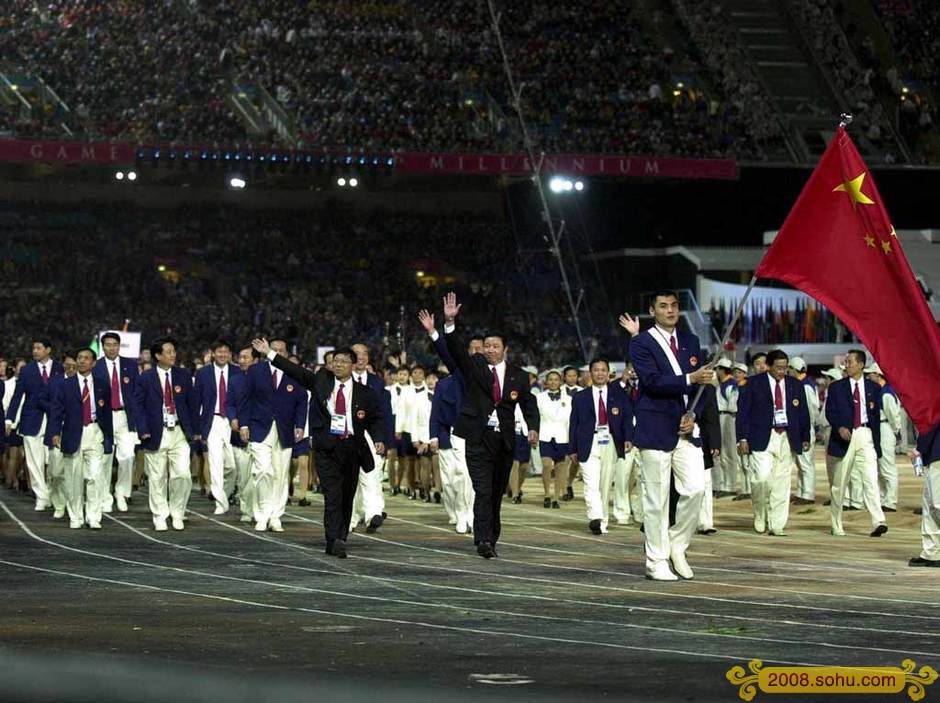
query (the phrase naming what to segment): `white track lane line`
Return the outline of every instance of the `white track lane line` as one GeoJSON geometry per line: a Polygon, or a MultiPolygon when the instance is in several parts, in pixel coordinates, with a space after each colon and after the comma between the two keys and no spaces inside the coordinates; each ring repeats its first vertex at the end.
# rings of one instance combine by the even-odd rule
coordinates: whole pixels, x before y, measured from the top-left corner
{"type": "MultiPolygon", "coordinates": [[[[692,637],[713,637],[747,641],[780,644],[807,645],[806,640],[789,640],[710,632],[695,632],[676,629],[599,620],[562,618],[446,604],[442,605],[358,594],[273,582],[229,576],[136,560],[132,560],[61,544],[37,535],[0,500],[0,506],[18,525],[33,540],[59,549],[127,564],[236,582],[249,583],[277,588],[344,597],[361,600],[397,603],[403,605],[427,607],[468,612],[475,612],[526,619],[569,623],[598,625],[608,627],[649,631],[692,637]]],[[[470,632],[594,645],[602,643],[561,638],[550,638],[513,632],[485,631],[472,628],[354,615],[340,612],[282,606],[273,606],[283,609],[334,615],[372,621],[414,625],[470,632]]],[[[880,651],[886,653],[936,657],[940,655],[909,650],[897,650],[828,643],[811,643],[812,645],[834,650],[880,651]]],[[[108,579],[46,569],[18,563],[0,560],[0,562],[25,568],[108,582],[108,579]]],[[[670,650],[622,645],[610,645],[618,648],[645,651],[658,651],[688,654],[681,650],[670,650]]],[[[152,586],[146,587],[189,595],[206,595],[152,586]]],[[[732,656],[714,655],[723,659],[736,659],[732,656]]],[[[234,602],[257,603],[226,598],[234,602]]],[[[114,582],[126,585],[139,585],[126,582],[114,582]]]]}
{"type": "MultiPolygon", "coordinates": [[[[818,598],[832,598],[924,606],[935,606],[935,602],[859,595],[855,594],[839,594],[746,584],[710,580],[696,580],[696,583],[709,586],[781,593],[818,598]]],[[[616,576],[637,579],[645,579],[643,575],[627,572],[532,562],[513,560],[511,563],[535,566],[560,570],[616,576]]],[[[413,549],[469,558],[478,558],[475,554],[407,544],[381,538],[367,534],[353,533],[363,538],[413,549]]],[[[505,546],[542,551],[546,551],[577,556],[586,556],[582,553],[563,550],[551,549],[500,541],[500,546],[505,546]]],[[[295,518],[316,524],[320,524],[315,520],[292,514],[295,518]]],[[[444,530],[444,528],[417,523],[413,523],[432,530],[444,530]]],[[[607,558],[600,555],[592,555],[602,558],[607,558]]]]}
{"type": "MultiPolygon", "coordinates": [[[[445,572],[531,582],[560,588],[565,587],[611,591],[628,594],[644,594],[683,599],[736,604],[748,607],[760,606],[775,609],[792,609],[854,616],[858,615],[933,621],[940,621],[940,616],[877,611],[870,611],[786,603],[745,600],[721,597],[679,593],[665,590],[660,591],[576,582],[545,578],[531,577],[425,564],[352,554],[349,558],[380,564],[445,572]]],[[[285,541],[262,537],[202,514],[190,511],[202,518],[254,537],[290,548],[308,551],[317,551],[312,548],[285,541]]],[[[436,552],[450,556],[463,556],[479,561],[478,557],[467,554],[400,543],[353,532],[360,537],[407,548],[436,552]]],[[[557,567],[515,560],[509,564],[557,567]]],[[[294,515],[297,519],[319,525],[319,521],[294,515]]]]}
{"type": "MultiPolygon", "coordinates": [[[[684,610],[598,602],[478,589],[397,578],[380,577],[353,572],[312,568],[292,564],[226,554],[158,539],[111,515],[106,515],[109,519],[149,541],[169,547],[224,559],[311,573],[344,576],[386,584],[406,584],[434,589],[520,600],[532,600],[544,602],[632,611],[636,611],[732,620],[767,624],[767,618],[684,610]]],[[[774,620],[775,624],[800,627],[893,634],[908,636],[940,637],[940,633],[929,633],[914,631],[896,630],[784,620],[774,620]]]]}

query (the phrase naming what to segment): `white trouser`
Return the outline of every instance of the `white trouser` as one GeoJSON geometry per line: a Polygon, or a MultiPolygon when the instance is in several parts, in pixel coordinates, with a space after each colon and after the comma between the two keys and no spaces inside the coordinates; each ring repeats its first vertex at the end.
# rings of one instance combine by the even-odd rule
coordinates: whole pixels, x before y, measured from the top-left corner
{"type": "Polygon", "coordinates": [[[843,532],[842,509],[846,486],[850,475],[857,470],[860,474],[858,480],[863,492],[862,497],[864,505],[870,514],[873,528],[885,523],[885,517],[881,507],[878,490],[877,457],[870,428],[861,427],[853,430],[847,451],[844,457],[835,459],[831,464],[832,475],[831,480],[831,523],[833,532],[838,534],[843,532]]]}
{"type": "Polygon", "coordinates": [[[253,517],[255,508],[253,489],[251,478],[251,468],[252,462],[250,449],[246,447],[237,447],[233,446],[232,451],[236,469],[240,515],[253,517]]]}
{"type": "Polygon", "coordinates": [[[737,484],[739,464],[736,446],[735,414],[721,413],[719,418],[722,442],[720,459],[712,469],[712,484],[715,490],[733,493],[737,484]]]}
{"type": "Polygon", "coordinates": [[[474,493],[466,462],[465,445],[464,438],[451,435],[451,449],[442,449],[439,454],[439,464],[444,492],[443,499],[444,503],[450,502],[457,531],[464,531],[473,524],[473,517],[474,493]]]}
{"type": "Polygon", "coordinates": [[[360,469],[356,494],[354,500],[350,527],[350,531],[361,521],[367,522],[376,516],[381,516],[385,508],[385,504],[382,483],[382,471],[383,457],[376,453],[374,444],[368,432],[364,435],[372,453],[375,468],[370,473],[360,469]]]}
{"type": "Polygon", "coordinates": [[[210,490],[216,504],[216,508],[227,511],[229,507],[228,497],[234,489],[235,475],[235,461],[231,443],[231,425],[226,418],[214,415],[206,442],[210,480],[210,490]]]}
{"type": "Polygon", "coordinates": [[[741,494],[751,494],[750,464],[750,456],[748,455],[743,456],[737,455],[737,451],[735,448],[735,453],[737,456],[737,472],[739,480],[741,494]]]}
{"type": "Polygon", "coordinates": [[[814,433],[811,431],[809,449],[796,455],[796,459],[798,468],[798,478],[797,497],[809,500],[815,500],[815,465],[813,460],[815,448],[815,440],[814,433]]]}
{"type": "Polygon", "coordinates": [[[713,505],[714,499],[712,494],[713,484],[713,473],[716,467],[714,466],[710,469],[705,469],[704,474],[703,494],[698,516],[697,527],[700,530],[713,529],[713,505]]]}
{"type": "Polygon", "coordinates": [[[850,506],[860,509],[864,503],[864,486],[859,466],[854,466],[850,472],[847,486],[843,493],[843,498],[844,502],[843,507],[850,506]]]}
{"type": "Polygon", "coordinates": [[[77,452],[64,457],[65,484],[68,514],[72,523],[80,524],[85,521],[89,524],[99,524],[102,516],[100,492],[101,464],[105,459],[103,434],[97,423],[91,423],[83,428],[81,443],[77,452]]]}
{"type": "Polygon", "coordinates": [[[643,521],[640,455],[638,448],[634,447],[622,458],[617,460],[614,471],[613,517],[619,524],[627,524],[632,520],[638,523],[643,521]]]}
{"type": "Polygon", "coordinates": [[[103,510],[110,511],[113,505],[113,497],[111,491],[111,477],[114,457],[116,456],[118,465],[117,475],[114,487],[114,495],[119,495],[125,498],[130,497],[132,492],[135,454],[135,448],[138,442],[138,435],[128,429],[126,410],[112,411],[114,443],[112,452],[105,455],[102,465],[102,481],[99,487],[100,496],[103,502],[103,510]]]}
{"type": "Polygon", "coordinates": [[[163,428],[159,450],[145,452],[145,468],[148,478],[149,505],[154,522],[164,521],[169,517],[175,520],[183,520],[192,488],[192,478],[190,472],[190,446],[180,426],[173,428],[163,428]]]}
{"type": "Polygon", "coordinates": [[[48,462],[49,466],[48,471],[49,479],[47,485],[50,500],[56,512],[66,509],[67,498],[66,494],[65,477],[64,456],[59,448],[53,447],[48,449],[48,462]]]}
{"type": "Polygon", "coordinates": [[[273,518],[279,519],[284,513],[289,489],[290,462],[292,446],[282,447],[279,438],[276,422],[272,422],[269,432],[262,442],[251,442],[250,447],[252,459],[251,474],[252,489],[255,503],[254,516],[256,522],[263,523],[273,518]]]}
{"type": "Polygon", "coordinates": [[[889,423],[880,423],[882,457],[878,459],[878,468],[881,502],[882,507],[896,508],[898,496],[898,472],[895,453],[896,447],[896,439],[889,423]]]}
{"type": "Polygon", "coordinates": [[[584,484],[584,497],[588,521],[600,520],[602,533],[606,533],[608,525],[608,506],[615,465],[618,460],[613,438],[609,436],[607,443],[601,444],[595,433],[589,458],[582,465],[582,480],[584,484]]]}
{"type": "Polygon", "coordinates": [[[934,560],[940,560],[940,462],[935,462],[925,468],[924,485],[922,496],[922,549],[920,556],[925,559],[934,560]]]}
{"type": "Polygon", "coordinates": [[[767,448],[763,451],[752,451],[750,455],[751,489],[754,518],[754,529],[761,534],[767,530],[775,532],[783,531],[788,520],[791,474],[794,460],[787,433],[771,430],[767,448]]]}
{"type": "Polygon", "coordinates": [[[680,438],[675,449],[671,451],[644,449],[640,450],[642,475],[646,565],[647,570],[660,569],[674,554],[684,556],[695,531],[704,487],[704,458],[701,449],[685,439],[680,438]],[[679,496],[673,527],[669,526],[670,477],[672,476],[679,496]]]}
{"type": "Polygon", "coordinates": [[[51,502],[45,477],[45,467],[48,460],[48,449],[44,443],[46,420],[44,416],[39,431],[35,436],[23,436],[23,444],[27,468],[29,475],[30,486],[35,495],[37,504],[48,506],[51,502]]]}

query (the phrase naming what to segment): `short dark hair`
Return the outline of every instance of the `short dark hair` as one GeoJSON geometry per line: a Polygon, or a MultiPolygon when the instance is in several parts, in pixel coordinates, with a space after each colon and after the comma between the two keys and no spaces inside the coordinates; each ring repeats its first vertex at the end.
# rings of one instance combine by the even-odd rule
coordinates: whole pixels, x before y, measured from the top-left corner
{"type": "Polygon", "coordinates": [[[768,356],[766,352],[757,352],[751,356],[750,363],[752,364],[758,359],[762,357],[766,357],[768,356]]]}
{"type": "Polygon", "coordinates": [[[547,380],[550,376],[555,375],[559,376],[559,379],[563,380],[563,376],[562,375],[559,371],[555,370],[549,370],[545,375],[545,380],[547,380]]]}
{"type": "Polygon", "coordinates": [[[508,347],[508,339],[506,335],[499,331],[491,330],[486,332],[482,335],[482,339],[485,343],[485,339],[490,338],[499,338],[504,346],[504,347],[508,347]]]}
{"type": "Polygon", "coordinates": [[[274,335],[267,340],[269,344],[279,341],[284,343],[288,347],[288,341],[283,337],[274,335]]]}
{"type": "Polygon", "coordinates": [[[75,355],[71,353],[67,352],[63,354],[62,359],[63,362],[68,359],[75,359],[75,355]]]}
{"type": "Polygon", "coordinates": [[[420,364],[414,364],[413,366],[412,364],[410,371],[412,372],[419,369],[427,375],[428,371],[426,367],[424,365],[420,364]]]}
{"type": "Polygon", "coordinates": [[[121,340],[120,335],[115,332],[110,331],[104,333],[101,337],[101,343],[108,339],[113,339],[120,344],[121,340]]]}
{"type": "Polygon", "coordinates": [[[773,365],[776,361],[781,360],[789,361],[789,357],[783,350],[779,349],[774,349],[769,352],[766,356],[766,363],[769,365],[773,365]]]}
{"type": "Polygon", "coordinates": [[[671,297],[675,298],[678,303],[679,295],[675,290],[667,289],[659,289],[650,293],[648,300],[649,304],[649,307],[653,307],[657,298],[662,297],[666,298],[671,297]]]}
{"type": "Polygon", "coordinates": [[[574,371],[578,374],[578,370],[576,367],[572,366],[568,366],[564,367],[562,371],[562,377],[568,373],[568,371],[574,371]]]}
{"type": "Polygon", "coordinates": [[[604,363],[607,367],[609,371],[610,368],[610,364],[609,360],[605,357],[601,356],[597,356],[592,359],[589,365],[589,369],[591,369],[595,363],[604,363]]]}
{"type": "Polygon", "coordinates": [[[152,358],[156,360],[157,355],[163,353],[163,346],[166,344],[172,344],[176,348],[178,347],[176,340],[169,336],[158,338],[151,342],[150,348],[149,350],[152,358]]]}
{"type": "Polygon", "coordinates": [[[863,365],[867,364],[867,355],[864,350],[856,349],[850,349],[847,353],[847,355],[850,354],[854,355],[859,363],[863,365]]]}
{"type": "Polygon", "coordinates": [[[334,357],[338,355],[344,355],[348,357],[351,363],[355,363],[357,356],[355,352],[349,347],[337,347],[331,352],[334,357]]]}
{"type": "Polygon", "coordinates": [[[474,334],[470,336],[468,340],[468,344],[474,341],[479,341],[482,343],[485,339],[483,335],[478,334],[474,334]]]}
{"type": "Polygon", "coordinates": [[[44,337],[37,337],[32,340],[32,344],[39,343],[45,347],[51,349],[53,348],[53,344],[48,338],[44,337]]]}
{"type": "Polygon", "coordinates": [[[328,359],[333,357],[336,351],[335,349],[324,352],[323,358],[325,363],[328,359]]]}
{"type": "Polygon", "coordinates": [[[215,352],[218,348],[223,347],[227,347],[231,352],[232,346],[228,341],[223,339],[220,339],[213,342],[210,347],[211,351],[215,352]]]}
{"type": "MultiPolygon", "coordinates": [[[[77,360],[77,357],[81,352],[86,351],[90,353],[94,359],[97,359],[97,354],[91,347],[85,346],[86,347],[81,347],[75,350],[73,357],[77,360]]],[[[66,354],[67,357],[71,355],[66,354]]]]}

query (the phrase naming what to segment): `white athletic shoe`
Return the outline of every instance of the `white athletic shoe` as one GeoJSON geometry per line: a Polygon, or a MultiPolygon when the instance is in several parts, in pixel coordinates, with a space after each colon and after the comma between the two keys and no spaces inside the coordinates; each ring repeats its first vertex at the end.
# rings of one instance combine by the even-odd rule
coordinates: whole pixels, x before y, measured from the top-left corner
{"type": "Polygon", "coordinates": [[[674,574],[666,563],[661,563],[652,569],[646,569],[646,579],[660,581],[678,581],[679,577],[674,574]]]}
{"type": "Polygon", "coordinates": [[[80,521],[70,521],[70,526],[69,524],[70,529],[80,529],[83,527],[83,523],[80,521]]]}
{"type": "Polygon", "coordinates": [[[257,521],[255,527],[254,526],[255,531],[263,532],[267,531],[268,525],[268,521],[264,519],[257,521]]]}
{"type": "Polygon", "coordinates": [[[100,522],[89,522],[88,525],[91,529],[96,530],[100,530],[101,526],[100,522]]]}
{"type": "Polygon", "coordinates": [[[128,506],[125,497],[117,494],[114,497],[114,498],[117,509],[120,512],[128,512],[128,506]]]}
{"type": "Polygon", "coordinates": [[[172,518],[172,526],[174,530],[180,531],[184,529],[184,523],[182,519],[178,518],[172,518]]]}
{"type": "Polygon", "coordinates": [[[161,532],[163,531],[167,531],[168,529],[167,523],[165,519],[154,519],[154,527],[155,531],[161,532]]]}
{"type": "Polygon", "coordinates": [[[271,518],[269,522],[269,529],[274,532],[284,532],[284,529],[279,518],[271,518]]]}
{"type": "Polygon", "coordinates": [[[241,515],[239,522],[244,523],[251,523],[253,520],[252,516],[248,515],[241,515]]]}
{"type": "Polygon", "coordinates": [[[672,568],[677,575],[684,579],[690,579],[694,578],[694,573],[683,554],[676,553],[674,552],[671,557],[672,568]]]}
{"type": "Polygon", "coordinates": [[[228,509],[217,506],[214,511],[214,515],[223,515],[227,513],[228,509]]]}
{"type": "Polygon", "coordinates": [[[62,509],[57,509],[55,510],[53,515],[53,519],[61,519],[65,517],[65,510],[64,508],[62,509]]]}

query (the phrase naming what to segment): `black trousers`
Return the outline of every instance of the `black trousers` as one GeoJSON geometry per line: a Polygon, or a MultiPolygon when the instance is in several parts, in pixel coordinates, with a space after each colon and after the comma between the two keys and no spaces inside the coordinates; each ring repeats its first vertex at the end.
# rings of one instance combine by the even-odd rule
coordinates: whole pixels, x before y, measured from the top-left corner
{"type": "Polygon", "coordinates": [[[513,448],[505,446],[501,433],[487,430],[479,441],[466,441],[466,457],[468,470],[475,493],[474,510],[474,538],[476,545],[486,541],[495,544],[498,540],[501,532],[500,511],[502,499],[509,481],[513,460],[513,448]]]}
{"type": "Polygon", "coordinates": [[[336,446],[329,450],[316,449],[316,464],[324,499],[324,527],[327,544],[331,545],[337,539],[346,540],[352,513],[353,504],[358,484],[359,470],[359,459],[353,439],[336,441],[336,446]]]}

